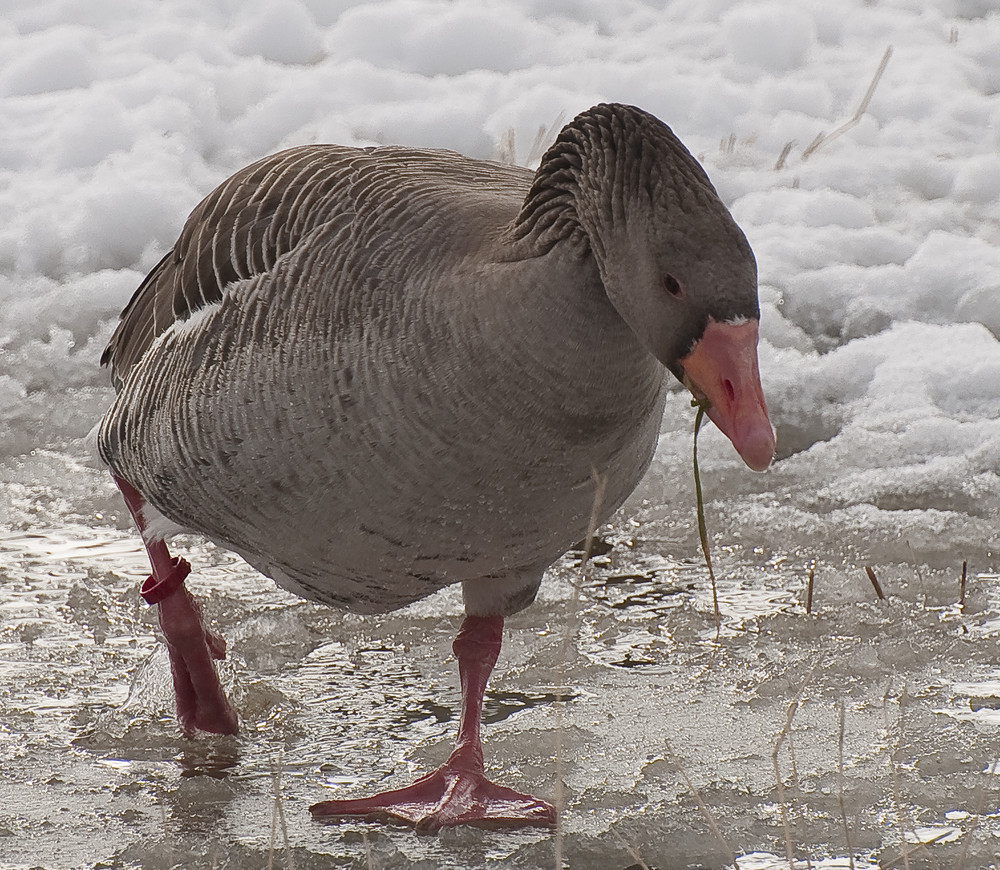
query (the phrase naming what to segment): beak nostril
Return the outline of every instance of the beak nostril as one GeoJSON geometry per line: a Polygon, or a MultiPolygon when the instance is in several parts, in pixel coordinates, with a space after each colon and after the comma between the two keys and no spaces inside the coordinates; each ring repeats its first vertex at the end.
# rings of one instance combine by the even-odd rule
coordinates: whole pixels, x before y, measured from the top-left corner
{"type": "Polygon", "coordinates": [[[733,402],[736,396],[736,392],[732,381],[727,378],[723,382],[723,387],[726,395],[729,401],[733,402]]]}

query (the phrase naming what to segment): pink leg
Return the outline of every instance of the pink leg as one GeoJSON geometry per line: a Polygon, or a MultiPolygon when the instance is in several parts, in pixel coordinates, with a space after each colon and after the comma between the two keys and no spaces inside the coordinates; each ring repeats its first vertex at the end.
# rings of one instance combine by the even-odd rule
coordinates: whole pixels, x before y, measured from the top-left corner
{"type": "Polygon", "coordinates": [[[147,602],[158,607],[158,619],[169,652],[178,719],[184,732],[190,735],[197,729],[217,733],[234,734],[238,731],[237,715],[226,700],[212,659],[225,659],[225,640],[204,627],[200,606],[183,584],[191,568],[184,559],[171,557],[163,540],[146,540],[142,510],[145,502],[141,494],[125,480],[112,475],[141,534],[153,572],[143,585],[141,593],[147,602]]]}
{"type": "Polygon", "coordinates": [[[462,692],[462,707],[455,749],[444,765],[409,786],[362,799],[325,801],[310,808],[315,818],[324,820],[358,817],[409,824],[423,830],[436,830],[443,827],[465,824],[493,827],[546,826],[555,824],[555,809],[547,802],[493,783],[485,777],[481,737],[481,713],[486,684],[498,658],[502,640],[503,618],[466,616],[453,647],[459,664],[462,692]]]}

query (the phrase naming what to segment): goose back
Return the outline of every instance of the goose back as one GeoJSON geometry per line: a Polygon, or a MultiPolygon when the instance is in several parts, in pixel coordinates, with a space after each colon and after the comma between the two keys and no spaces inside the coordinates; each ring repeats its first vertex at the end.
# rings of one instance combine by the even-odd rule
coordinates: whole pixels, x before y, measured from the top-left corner
{"type": "Polygon", "coordinates": [[[365,220],[365,208],[388,194],[387,208],[371,210],[368,217],[394,214],[393,202],[406,203],[413,220],[421,220],[421,206],[428,206],[424,216],[433,220],[436,203],[420,203],[442,193],[457,207],[459,193],[487,203],[505,194],[523,197],[533,175],[521,168],[468,160],[450,151],[394,148],[358,149],[332,145],[313,145],[294,148],[265,157],[234,174],[203,199],[188,217],[175,245],[146,276],[127,305],[100,361],[110,368],[116,388],[164,330],[207,305],[221,301],[226,286],[265,274],[316,230],[346,218],[365,220]]]}
{"type": "Polygon", "coordinates": [[[300,595],[360,611],[390,610],[459,580],[476,584],[474,611],[510,613],[531,602],[544,569],[587,530],[594,507],[596,473],[608,480],[597,518],[604,520],[632,490],[652,457],[665,390],[663,370],[610,305],[588,247],[573,233],[565,245],[541,244],[512,231],[534,176],[525,170],[470,160],[448,152],[306,146],[262,160],[226,181],[194,210],[176,244],[136,292],[105,354],[120,390],[98,439],[103,459],[170,519],[240,553],[254,565],[300,595]]]}

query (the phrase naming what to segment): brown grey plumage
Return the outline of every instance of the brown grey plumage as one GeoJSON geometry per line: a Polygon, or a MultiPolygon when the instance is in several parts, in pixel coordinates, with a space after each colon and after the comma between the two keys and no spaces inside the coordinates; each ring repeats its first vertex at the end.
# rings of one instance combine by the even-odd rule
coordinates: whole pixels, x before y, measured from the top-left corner
{"type": "Polygon", "coordinates": [[[176,244],[136,291],[104,355],[119,392],[99,431],[103,460],[168,518],[242,554],[249,562],[298,594],[363,612],[388,610],[462,581],[470,614],[510,614],[532,601],[544,569],[587,530],[595,495],[595,472],[608,481],[598,518],[606,519],[634,488],[653,455],[665,394],[664,364],[674,369],[709,324],[757,318],[755,265],[749,247],[697,162],[660,121],[633,107],[604,105],[582,114],[563,130],[535,173],[438,151],[308,145],[268,157],[235,174],[194,209],[176,244]],[[663,292],[664,274],[676,277],[684,294],[663,292]]]}

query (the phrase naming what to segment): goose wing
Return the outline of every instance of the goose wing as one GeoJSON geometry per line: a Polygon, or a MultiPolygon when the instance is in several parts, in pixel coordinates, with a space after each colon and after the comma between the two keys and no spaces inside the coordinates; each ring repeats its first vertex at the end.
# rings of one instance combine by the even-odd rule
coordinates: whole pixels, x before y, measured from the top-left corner
{"type": "Polygon", "coordinates": [[[265,273],[315,227],[334,218],[347,199],[336,195],[337,186],[349,183],[350,165],[366,152],[333,145],[302,146],[274,154],[240,170],[201,201],[188,218],[175,245],[148,274],[127,304],[100,362],[110,368],[117,389],[161,333],[204,306],[220,301],[227,285],[265,273]]]}

